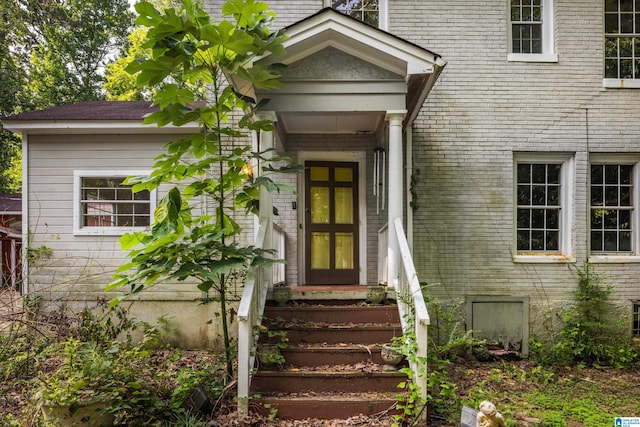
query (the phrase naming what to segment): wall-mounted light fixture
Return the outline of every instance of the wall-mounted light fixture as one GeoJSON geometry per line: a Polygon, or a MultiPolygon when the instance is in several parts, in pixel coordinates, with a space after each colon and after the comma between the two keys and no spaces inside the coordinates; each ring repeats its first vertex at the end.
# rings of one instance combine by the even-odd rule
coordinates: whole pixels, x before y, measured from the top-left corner
{"type": "Polygon", "coordinates": [[[245,163],[242,167],[240,173],[241,175],[245,175],[246,176],[248,180],[253,181],[253,169],[251,165],[247,163],[245,163]]]}

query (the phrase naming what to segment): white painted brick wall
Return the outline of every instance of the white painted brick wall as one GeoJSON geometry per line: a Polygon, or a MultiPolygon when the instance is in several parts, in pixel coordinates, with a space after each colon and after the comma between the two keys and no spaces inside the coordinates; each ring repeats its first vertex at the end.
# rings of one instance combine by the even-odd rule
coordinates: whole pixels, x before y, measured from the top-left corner
{"type": "MultiPolygon", "coordinates": [[[[531,325],[534,332],[548,331],[549,323],[557,309],[570,298],[568,292],[576,287],[577,279],[565,263],[514,263],[513,186],[513,154],[519,152],[560,152],[575,153],[574,229],[572,239],[578,265],[586,259],[588,153],[640,152],[640,89],[604,89],[602,85],[603,41],[602,0],[555,0],[555,45],[559,59],[557,63],[507,62],[507,0],[390,0],[389,32],[441,55],[448,64],[414,124],[414,167],[421,170],[418,186],[420,208],[415,215],[415,255],[420,280],[442,283],[433,291],[442,296],[462,299],[466,295],[506,295],[531,297],[531,325]],[[590,126],[587,146],[586,109],[590,126]]],[[[596,266],[617,289],[616,298],[629,307],[629,300],[640,299],[640,265],[636,263],[607,263],[596,266]]],[[[290,24],[320,10],[322,1],[273,0],[268,2],[278,14],[277,26],[290,24]]],[[[285,196],[281,202],[288,206],[291,196],[285,196]]],[[[295,242],[290,242],[289,251],[295,251],[295,242]]]]}

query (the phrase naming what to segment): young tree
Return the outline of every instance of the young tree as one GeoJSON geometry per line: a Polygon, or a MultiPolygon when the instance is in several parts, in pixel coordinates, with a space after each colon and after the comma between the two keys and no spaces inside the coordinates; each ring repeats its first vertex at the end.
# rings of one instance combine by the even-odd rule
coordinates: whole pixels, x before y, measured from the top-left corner
{"type": "MultiPolygon", "coordinates": [[[[251,152],[246,143],[249,131],[273,130],[272,122],[255,120],[255,113],[261,106],[228,85],[225,75],[237,75],[259,88],[279,88],[277,67],[250,66],[244,65],[253,57],[269,53],[282,53],[283,32],[272,32],[268,27],[275,15],[264,2],[252,0],[228,0],[222,8],[224,19],[214,24],[202,8],[190,0],[182,0],[182,10],[166,9],[161,13],[146,1],[135,6],[139,16],[135,23],[148,26],[147,41],[143,46],[151,51],[151,57],[141,62],[133,62],[128,69],[137,74],[137,84],[145,88],[158,86],[152,97],[161,110],[150,115],[144,122],[178,126],[196,122],[201,129],[198,133],[169,143],[165,154],[158,156],[149,177],[130,177],[128,181],[135,191],[156,189],[163,183],[181,184],[170,189],[160,202],[154,216],[155,221],[150,232],[127,234],[121,240],[123,249],[128,250],[131,261],[119,269],[119,274],[106,290],[127,287],[128,294],[135,294],[161,281],[176,281],[195,280],[197,287],[219,303],[227,365],[227,377],[231,378],[233,371],[233,354],[227,321],[229,276],[236,271],[246,270],[251,264],[270,262],[268,251],[238,242],[241,228],[234,219],[234,210],[256,211],[260,186],[272,191],[283,188],[263,174],[251,182],[242,168],[252,158],[264,160],[267,153],[251,152]],[[194,201],[205,198],[216,213],[212,216],[203,215],[194,208],[194,201]],[[204,82],[210,87],[205,93],[199,89],[204,82]],[[234,114],[240,114],[239,121],[234,119],[234,114]]],[[[281,172],[297,172],[298,168],[287,165],[277,170],[281,172]]],[[[267,166],[262,169],[267,172],[276,170],[267,166]]],[[[114,299],[115,304],[127,295],[114,299]]]]}

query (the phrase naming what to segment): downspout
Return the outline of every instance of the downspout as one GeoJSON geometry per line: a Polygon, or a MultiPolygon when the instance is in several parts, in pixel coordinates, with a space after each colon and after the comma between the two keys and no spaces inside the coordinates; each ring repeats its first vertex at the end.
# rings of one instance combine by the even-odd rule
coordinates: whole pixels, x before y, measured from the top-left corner
{"type": "Polygon", "coordinates": [[[405,130],[406,134],[406,187],[405,191],[406,197],[406,214],[407,222],[406,226],[407,240],[411,253],[413,254],[413,233],[414,229],[413,222],[413,210],[411,206],[412,201],[411,186],[411,181],[413,173],[412,150],[412,129],[413,121],[408,122],[405,130]]]}

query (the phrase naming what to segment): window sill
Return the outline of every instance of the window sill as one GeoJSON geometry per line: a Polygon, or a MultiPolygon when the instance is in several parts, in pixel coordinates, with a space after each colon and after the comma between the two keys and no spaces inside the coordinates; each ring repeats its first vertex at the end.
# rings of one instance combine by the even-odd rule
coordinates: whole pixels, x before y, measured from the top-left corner
{"type": "Polygon", "coordinates": [[[575,263],[576,261],[575,257],[571,256],[567,256],[562,254],[540,254],[530,255],[520,254],[513,257],[513,262],[518,263],[575,263]]]}
{"type": "Polygon", "coordinates": [[[149,227],[86,227],[88,228],[74,229],[73,236],[109,236],[120,237],[126,233],[141,232],[149,231],[149,227]]]}
{"type": "Polygon", "coordinates": [[[636,255],[594,255],[590,256],[588,261],[591,263],[640,263],[640,256],[636,255]]]}
{"type": "Polygon", "coordinates": [[[512,62],[535,62],[558,63],[558,56],[556,53],[540,54],[526,54],[512,53],[507,55],[507,61],[512,62]]]}
{"type": "Polygon", "coordinates": [[[619,89],[630,88],[640,88],[640,79],[614,79],[605,78],[603,81],[603,88],[615,88],[619,89]]]}

